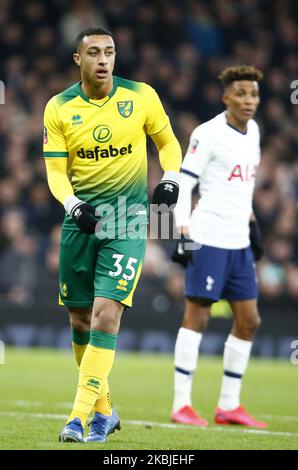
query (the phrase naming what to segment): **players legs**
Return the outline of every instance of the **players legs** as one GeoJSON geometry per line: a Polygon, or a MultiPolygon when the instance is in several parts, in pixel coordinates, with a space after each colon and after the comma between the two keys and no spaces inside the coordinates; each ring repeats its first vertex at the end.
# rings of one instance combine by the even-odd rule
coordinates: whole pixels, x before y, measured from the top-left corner
{"type": "Polygon", "coordinates": [[[178,333],[175,349],[175,388],[172,421],[197,425],[202,425],[201,419],[196,414],[191,406],[191,398],[192,378],[197,365],[199,348],[202,338],[202,333],[207,326],[212,302],[222,297],[228,299],[232,308],[234,316],[233,327],[224,347],[224,373],[218,406],[216,410],[215,421],[224,424],[237,423],[250,426],[265,427],[265,423],[260,422],[249,416],[240,405],[240,394],[242,378],[249,360],[253,337],[260,324],[260,319],[257,307],[257,289],[255,269],[250,247],[238,250],[227,250],[204,246],[194,254],[194,262],[187,266],[185,277],[185,310],[182,325],[178,333]],[[227,415],[232,412],[232,417],[227,415]]]}
{"type": "Polygon", "coordinates": [[[120,429],[119,419],[110,402],[107,381],[114,360],[117,340],[121,317],[125,307],[131,306],[134,292],[141,272],[145,249],[145,239],[132,240],[122,239],[100,241],[93,237],[86,237],[80,233],[64,233],[62,239],[60,254],[60,295],[69,310],[71,323],[75,331],[74,338],[78,347],[83,345],[79,373],[79,381],[73,409],[60,436],[60,440],[82,442],[86,420],[94,407],[95,413],[87,440],[102,442],[106,441],[108,435],[116,429],[120,429]]]}
{"type": "MultiPolygon", "coordinates": [[[[72,346],[76,362],[79,369],[83,355],[89,342],[90,336],[92,307],[79,308],[69,307],[68,310],[72,332],[72,346]]],[[[94,405],[94,412],[98,412],[105,415],[110,416],[112,412],[111,402],[108,381],[107,379],[103,386],[99,397],[94,405]]]]}
{"type": "MultiPolygon", "coordinates": [[[[234,320],[231,332],[225,344],[223,357],[224,371],[218,405],[215,414],[215,422],[219,424],[239,424],[263,428],[267,426],[264,422],[257,420],[248,414],[244,407],[240,406],[240,394],[243,376],[248,364],[253,338],[261,323],[256,300],[229,301],[234,315],[234,320]]],[[[193,410],[191,401],[192,379],[197,365],[202,334],[208,323],[212,301],[208,299],[185,298],[185,310],[182,325],[178,333],[175,348],[175,373],[174,400],[172,418],[173,422],[202,426],[208,424],[193,410]]]]}
{"type": "Polygon", "coordinates": [[[240,394],[242,383],[242,379],[248,364],[254,336],[261,323],[261,320],[258,311],[256,299],[245,300],[229,301],[234,315],[234,320],[231,332],[227,339],[224,349],[223,362],[223,366],[224,370],[218,405],[215,414],[215,421],[219,424],[240,424],[262,428],[267,427],[266,423],[257,420],[248,414],[246,410],[240,404],[240,394]]]}
{"type": "Polygon", "coordinates": [[[240,407],[240,393],[242,382],[242,378],[246,370],[248,363],[252,346],[252,341],[255,333],[260,323],[260,318],[258,313],[257,304],[255,299],[250,300],[230,301],[234,316],[234,320],[231,332],[226,341],[224,349],[223,362],[224,372],[218,406],[221,410],[229,411],[240,407]]]}
{"type": "Polygon", "coordinates": [[[124,306],[120,303],[110,299],[96,297],[93,304],[93,308],[69,308],[69,312],[73,335],[73,347],[76,359],[79,366],[79,383],[73,409],[62,432],[60,433],[59,440],[67,442],[83,442],[84,427],[90,412],[94,407],[95,413],[87,440],[99,442],[106,442],[108,434],[113,433],[115,429],[120,429],[120,422],[116,412],[111,405],[108,386],[108,376],[114,360],[116,345],[116,340],[120,325],[120,321],[124,306]]]}
{"type": "MultiPolygon", "coordinates": [[[[75,418],[79,418],[84,428],[87,418],[96,402],[102,394],[102,390],[107,379],[113,364],[115,354],[117,335],[119,330],[121,317],[124,307],[121,303],[110,299],[99,297],[95,297],[92,311],[90,327],[90,338],[82,358],[80,366],[78,389],[74,404],[73,409],[68,421],[69,422],[75,418]]],[[[109,414],[113,414],[111,408],[109,414]]]]}
{"type": "Polygon", "coordinates": [[[261,322],[257,307],[257,303],[255,299],[249,300],[229,301],[233,312],[234,318],[232,329],[225,344],[223,357],[224,365],[224,373],[218,406],[221,410],[231,410],[240,406],[240,394],[242,379],[247,367],[253,342],[253,338],[261,322]]]}
{"type": "Polygon", "coordinates": [[[246,370],[250,356],[254,336],[261,322],[257,306],[257,300],[258,292],[255,268],[252,252],[250,247],[240,250],[236,250],[233,254],[233,261],[231,264],[231,270],[223,292],[223,297],[229,301],[234,315],[234,320],[231,332],[227,339],[224,349],[223,362],[223,367],[224,371],[219,400],[215,415],[215,422],[223,424],[243,424],[249,426],[266,427],[266,423],[260,422],[248,415],[244,408],[240,406],[240,394],[242,382],[242,378],[246,370]]]}
{"type": "Polygon", "coordinates": [[[227,275],[228,251],[223,249],[203,245],[200,249],[193,251],[193,262],[188,264],[185,273],[185,309],[181,328],[179,330],[175,347],[174,401],[173,406],[172,421],[201,426],[208,423],[198,416],[191,406],[191,394],[193,374],[196,370],[202,334],[208,323],[212,302],[219,299],[227,275]]]}
{"type": "Polygon", "coordinates": [[[185,309],[181,328],[179,330],[175,347],[175,363],[174,386],[174,399],[172,417],[172,421],[177,422],[201,426],[205,426],[209,423],[203,419],[193,410],[191,398],[192,384],[193,375],[196,370],[199,352],[199,348],[202,338],[202,334],[208,324],[212,300],[201,298],[185,298],[185,309]]]}

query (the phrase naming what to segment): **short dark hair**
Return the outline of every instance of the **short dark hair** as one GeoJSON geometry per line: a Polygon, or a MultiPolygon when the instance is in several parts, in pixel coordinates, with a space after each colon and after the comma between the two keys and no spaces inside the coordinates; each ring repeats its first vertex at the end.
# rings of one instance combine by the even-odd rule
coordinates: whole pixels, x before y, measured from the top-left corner
{"type": "Polygon", "coordinates": [[[231,84],[233,81],[246,80],[253,81],[257,81],[257,82],[261,81],[263,77],[263,73],[258,69],[254,66],[244,65],[236,66],[228,67],[223,70],[218,77],[223,84],[224,88],[231,84]]]}
{"type": "Polygon", "coordinates": [[[94,35],[107,35],[112,37],[113,39],[112,33],[102,28],[98,27],[90,27],[86,29],[79,33],[76,39],[76,43],[75,45],[77,52],[79,48],[82,41],[84,37],[94,35]]]}

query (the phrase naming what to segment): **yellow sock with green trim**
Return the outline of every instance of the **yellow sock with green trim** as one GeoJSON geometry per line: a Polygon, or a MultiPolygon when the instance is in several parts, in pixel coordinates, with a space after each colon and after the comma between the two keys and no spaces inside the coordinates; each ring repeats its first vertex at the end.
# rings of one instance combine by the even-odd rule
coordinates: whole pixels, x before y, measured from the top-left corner
{"type": "MultiPolygon", "coordinates": [[[[72,331],[72,346],[76,362],[79,369],[83,355],[89,342],[90,336],[90,331],[85,332],[81,332],[73,328],[72,331]]],[[[100,395],[98,399],[94,405],[94,411],[108,416],[112,416],[112,406],[110,397],[108,381],[106,380],[103,385],[101,391],[100,395]]]]}
{"type": "Polygon", "coordinates": [[[68,422],[76,417],[80,418],[83,426],[85,426],[86,421],[95,403],[101,394],[103,386],[109,374],[113,364],[115,354],[117,335],[111,334],[96,330],[90,330],[90,339],[82,358],[80,368],[78,388],[74,404],[73,409],[67,421],[68,422]]]}

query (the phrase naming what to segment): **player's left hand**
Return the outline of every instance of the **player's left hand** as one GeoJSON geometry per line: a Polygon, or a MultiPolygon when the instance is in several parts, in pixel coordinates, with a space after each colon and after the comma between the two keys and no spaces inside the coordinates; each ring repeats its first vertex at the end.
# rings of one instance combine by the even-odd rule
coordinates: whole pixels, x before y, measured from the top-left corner
{"type": "Polygon", "coordinates": [[[263,241],[259,225],[257,221],[257,220],[253,221],[250,221],[249,225],[250,233],[250,239],[251,247],[254,257],[254,261],[259,261],[263,255],[264,252],[263,241]]]}
{"type": "Polygon", "coordinates": [[[178,197],[179,191],[179,180],[180,174],[176,172],[172,171],[166,171],[161,181],[157,186],[154,191],[152,199],[152,204],[159,206],[159,205],[164,204],[168,209],[172,206],[176,205],[178,197]]]}

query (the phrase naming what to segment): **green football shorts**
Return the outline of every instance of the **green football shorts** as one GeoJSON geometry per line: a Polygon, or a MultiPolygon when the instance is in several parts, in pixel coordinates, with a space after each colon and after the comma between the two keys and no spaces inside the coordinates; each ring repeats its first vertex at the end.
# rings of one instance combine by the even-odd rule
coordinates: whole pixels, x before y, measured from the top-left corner
{"type": "Polygon", "coordinates": [[[146,239],[108,239],[100,240],[94,235],[86,234],[80,231],[62,230],[60,248],[59,271],[59,303],[71,307],[85,307],[93,305],[94,297],[105,297],[119,302],[131,308],[133,295],[140,275],[144,259],[146,244],[146,239]]]}

